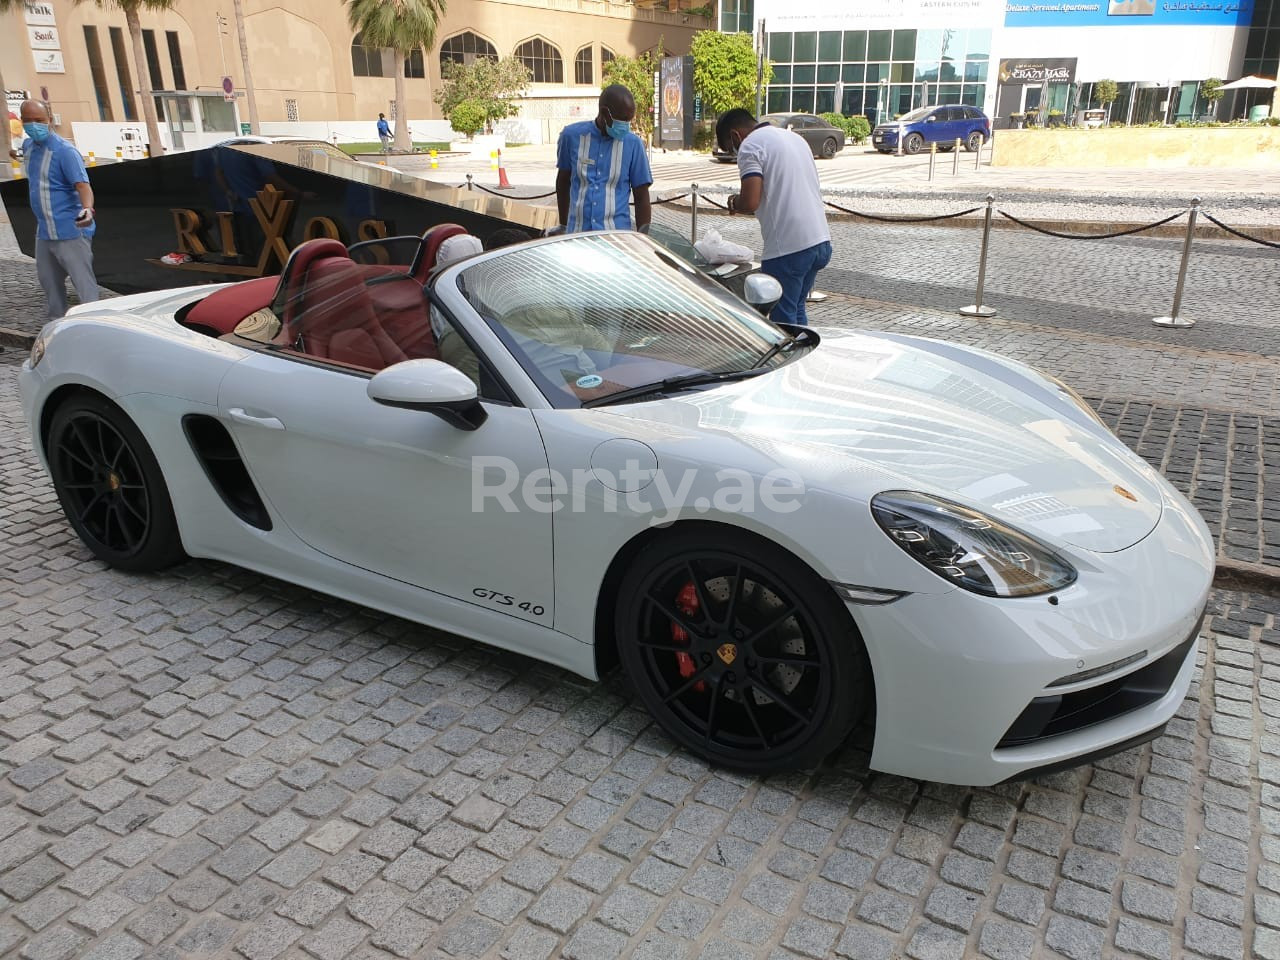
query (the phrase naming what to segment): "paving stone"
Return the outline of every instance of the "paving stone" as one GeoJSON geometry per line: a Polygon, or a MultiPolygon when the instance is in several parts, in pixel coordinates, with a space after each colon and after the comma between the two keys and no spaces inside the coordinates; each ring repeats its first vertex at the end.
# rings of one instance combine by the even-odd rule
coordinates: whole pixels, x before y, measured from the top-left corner
{"type": "Polygon", "coordinates": [[[887,892],[873,889],[866,894],[857,911],[857,918],[899,933],[905,929],[914,912],[914,905],[910,902],[887,892]]]}
{"type": "Polygon", "coordinates": [[[983,956],[996,960],[1031,960],[1035,955],[1037,939],[1034,930],[1019,925],[996,920],[988,920],[983,926],[978,945],[983,956]]]}
{"type": "Polygon", "coordinates": [[[1044,942],[1051,948],[1072,960],[1096,960],[1104,956],[1105,931],[1087,922],[1067,917],[1052,915],[1044,936],[1044,942]]]}
{"type": "Polygon", "coordinates": [[[963,960],[966,948],[966,941],[963,935],[927,922],[918,926],[907,945],[907,955],[918,960],[963,960]]]}
{"type": "Polygon", "coordinates": [[[548,928],[562,935],[568,932],[578,920],[585,915],[592,902],[591,896],[581,889],[563,882],[557,882],[544,892],[529,910],[527,916],[534,923],[548,928]]]}
{"type": "Polygon", "coordinates": [[[1118,922],[1115,938],[1117,948],[1153,960],[1169,960],[1172,956],[1171,938],[1168,931],[1122,916],[1118,922]]]}

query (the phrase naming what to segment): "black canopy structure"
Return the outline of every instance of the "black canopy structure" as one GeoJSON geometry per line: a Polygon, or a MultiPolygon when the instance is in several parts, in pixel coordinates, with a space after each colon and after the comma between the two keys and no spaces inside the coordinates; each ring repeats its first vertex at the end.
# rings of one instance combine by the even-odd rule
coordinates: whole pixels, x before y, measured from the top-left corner
{"type": "MultiPolygon", "coordinates": [[[[235,281],[279,273],[290,251],[305,240],[327,236],[348,245],[381,237],[416,235],[439,223],[456,222],[482,239],[502,227],[519,226],[536,234],[558,222],[556,209],[432,182],[387,167],[358,161],[324,141],[230,142],[203,149],[95,167],[90,174],[95,196],[97,231],[94,243],[95,270],[100,284],[121,294],[203,283],[235,281]]],[[[33,256],[35,228],[26,179],[0,184],[0,191],[22,251],[33,256]]]]}

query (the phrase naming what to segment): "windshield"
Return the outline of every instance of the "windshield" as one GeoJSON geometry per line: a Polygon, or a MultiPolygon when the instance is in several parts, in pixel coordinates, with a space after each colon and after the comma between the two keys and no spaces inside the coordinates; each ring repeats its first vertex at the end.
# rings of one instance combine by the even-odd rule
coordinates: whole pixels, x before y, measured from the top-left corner
{"type": "Polygon", "coordinates": [[[504,343],[554,406],[573,408],[651,383],[658,393],[664,380],[706,374],[727,374],[755,368],[772,347],[784,341],[787,335],[690,265],[637,233],[582,234],[510,250],[465,269],[458,276],[458,288],[504,343]]]}
{"type": "Polygon", "coordinates": [[[932,107],[919,107],[898,118],[900,122],[907,123],[922,120],[931,114],[934,108],[932,107]]]}

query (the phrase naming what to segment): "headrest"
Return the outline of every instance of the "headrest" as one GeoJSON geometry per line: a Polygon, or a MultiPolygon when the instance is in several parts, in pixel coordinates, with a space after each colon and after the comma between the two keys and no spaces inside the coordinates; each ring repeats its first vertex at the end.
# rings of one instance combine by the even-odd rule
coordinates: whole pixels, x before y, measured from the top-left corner
{"type": "Polygon", "coordinates": [[[295,319],[295,334],[312,332],[319,325],[328,335],[343,330],[367,325],[373,313],[372,301],[359,266],[349,259],[335,257],[321,259],[313,263],[306,275],[295,319]]]}
{"type": "Polygon", "coordinates": [[[483,246],[479,238],[469,234],[459,234],[447,238],[440,244],[436,257],[436,265],[438,266],[450,263],[483,252],[483,246]]]}
{"type": "Polygon", "coordinates": [[[423,233],[418,255],[410,270],[411,275],[424,282],[436,264],[439,247],[447,239],[453,236],[467,233],[466,228],[456,223],[444,223],[432,227],[423,233]]]}
{"type": "Polygon", "coordinates": [[[306,275],[315,262],[326,258],[337,257],[350,262],[346,247],[339,241],[327,238],[317,238],[301,243],[291,252],[281,273],[272,302],[272,308],[287,324],[290,320],[306,275]]]}

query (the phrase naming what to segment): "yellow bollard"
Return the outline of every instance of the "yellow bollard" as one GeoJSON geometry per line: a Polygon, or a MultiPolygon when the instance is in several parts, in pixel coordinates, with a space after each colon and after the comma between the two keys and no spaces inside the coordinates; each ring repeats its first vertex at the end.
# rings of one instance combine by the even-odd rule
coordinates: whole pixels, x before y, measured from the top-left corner
{"type": "Polygon", "coordinates": [[[116,149],[116,158],[117,162],[122,161],[123,157],[123,151],[122,146],[118,145],[116,149]]]}
{"type": "Polygon", "coordinates": [[[430,157],[430,169],[438,169],[438,153],[436,149],[432,149],[429,151],[430,157]]]}
{"type": "Polygon", "coordinates": [[[23,167],[21,161],[14,159],[11,161],[12,171],[12,175],[14,179],[22,179],[24,175],[23,167]]]}
{"type": "Polygon", "coordinates": [[[87,165],[91,167],[96,165],[96,159],[94,151],[89,151],[88,154],[87,165]]]}
{"type": "Polygon", "coordinates": [[[499,167],[498,151],[496,149],[491,152],[491,170],[496,171],[499,167]]]}

